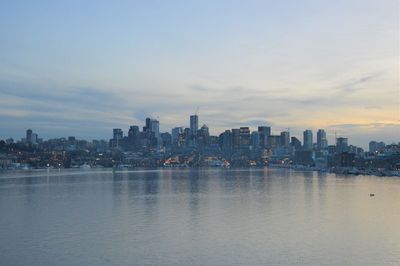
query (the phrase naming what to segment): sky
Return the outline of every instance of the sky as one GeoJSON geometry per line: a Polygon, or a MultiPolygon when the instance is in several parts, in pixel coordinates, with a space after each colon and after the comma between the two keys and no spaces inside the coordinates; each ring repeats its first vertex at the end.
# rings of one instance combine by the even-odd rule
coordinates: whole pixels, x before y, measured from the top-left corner
{"type": "Polygon", "coordinates": [[[314,0],[255,1],[251,0],[141,1],[0,1],[0,138],[23,138],[26,128],[31,128],[43,138],[74,136],[87,139],[111,138],[113,128],[122,128],[126,133],[130,125],[143,125],[146,117],[159,118],[161,131],[169,131],[176,126],[189,126],[189,115],[198,112],[200,124],[207,124],[214,135],[227,129],[248,126],[255,130],[258,125],[269,125],[276,134],[286,129],[302,140],[302,130],[323,128],[327,131],[329,143],[333,143],[335,135],[348,137],[350,143],[365,147],[370,140],[381,140],[388,143],[400,141],[399,14],[399,0],[340,0],[336,1],[314,0]]]}

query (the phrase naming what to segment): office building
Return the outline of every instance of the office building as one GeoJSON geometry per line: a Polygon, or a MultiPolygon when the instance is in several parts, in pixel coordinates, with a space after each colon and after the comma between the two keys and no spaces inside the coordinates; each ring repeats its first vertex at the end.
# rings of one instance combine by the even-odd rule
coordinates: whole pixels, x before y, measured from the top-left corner
{"type": "Polygon", "coordinates": [[[303,132],[303,148],[306,150],[312,150],[313,148],[313,135],[312,131],[308,129],[303,132]]]}
{"type": "Polygon", "coordinates": [[[259,126],[258,129],[260,141],[260,148],[267,148],[268,146],[268,138],[271,134],[271,127],[265,126],[259,126]]]}
{"type": "Polygon", "coordinates": [[[348,138],[340,137],[336,139],[336,151],[337,153],[341,153],[349,151],[348,146],[348,138]]]}
{"type": "Polygon", "coordinates": [[[172,129],[171,133],[172,137],[172,141],[173,143],[177,143],[177,142],[179,138],[179,134],[183,133],[183,127],[176,127],[172,129]]]}
{"type": "Polygon", "coordinates": [[[323,129],[319,129],[317,133],[317,148],[320,149],[326,149],[328,147],[328,143],[325,130],[323,129]]]}
{"type": "Polygon", "coordinates": [[[258,131],[253,131],[251,134],[251,142],[252,150],[258,150],[260,146],[260,135],[258,131]]]}
{"type": "Polygon", "coordinates": [[[190,118],[190,127],[191,133],[195,135],[197,133],[198,129],[198,116],[196,115],[191,115],[190,118]]]}
{"type": "Polygon", "coordinates": [[[250,135],[250,131],[249,127],[240,127],[239,131],[240,137],[240,149],[242,154],[248,154],[248,153],[250,150],[251,140],[250,135]]]}
{"type": "Polygon", "coordinates": [[[27,129],[29,130],[26,130],[26,142],[28,143],[32,143],[32,137],[33,131],[31,129],[27,129]]]}
{"type": "Polygon", "coordinates": [[[290,135],[289,131],[284,131],[282,132],[281,133],[281,141],[280,145],[283,147],[289,147],[290,141],[290,135]]]}

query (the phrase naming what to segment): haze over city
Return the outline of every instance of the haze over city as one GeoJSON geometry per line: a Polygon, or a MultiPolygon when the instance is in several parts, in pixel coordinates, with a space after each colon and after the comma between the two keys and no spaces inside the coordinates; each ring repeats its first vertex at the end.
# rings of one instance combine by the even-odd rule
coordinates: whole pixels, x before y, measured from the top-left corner
{"type": "Polygon", "coordinates": [[[44,1],[3,3],[0,12],[0,138],[23,137],[27,128],[32,128],[46,138],[72,135],[83,138],[110,138],[112,128],[127,128],[131,124],[142,125],[146,117],[159,118],[161,131],[169,131],[176,126],[188,126],[187,116],[198,109],[201,124],[206,123],[214,135],[234,127],[268,125],[278,132],[290,128],[291,134],[300,136],[304,129],[326,128],[329,142],[334,143],[334,133],[348,137],[354,144],[365,147],[370,140],[397,142],[400,130],[399,121],[399,1],[382,1],[252,1],[184,2],[164,1],[120,2],[116,5],[106,1],[72,1],[64,2],[44,1]]]}

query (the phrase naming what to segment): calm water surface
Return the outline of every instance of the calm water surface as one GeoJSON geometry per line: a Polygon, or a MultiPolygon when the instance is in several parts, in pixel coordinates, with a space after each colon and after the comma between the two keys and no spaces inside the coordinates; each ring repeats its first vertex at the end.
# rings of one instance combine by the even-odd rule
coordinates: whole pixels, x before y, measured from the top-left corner
{"type": "Polygon", "coordinates": [[[191,170],[168,169],[151,171],[63,170],[0,173],[0,265],[400,265],[400,179],[369,176],[340,176],[310,172],[296,172],[280,169],[259,169],[239,170],[209,169],[191,170]],[[370,197],[369,193],[375,193],[375,197],[370,197]]]}

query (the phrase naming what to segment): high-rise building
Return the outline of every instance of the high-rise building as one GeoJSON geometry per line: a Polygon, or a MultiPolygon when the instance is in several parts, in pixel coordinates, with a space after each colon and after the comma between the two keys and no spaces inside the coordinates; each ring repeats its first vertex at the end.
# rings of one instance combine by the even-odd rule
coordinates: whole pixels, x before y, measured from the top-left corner
{"type": "Polygon", "coordinates": [[[113,139],[110,140],[110,146],[114,148],[118,148],[122,146],[123,134],[123,133],[122,129],[118,128],[114,128],[113,131],[113,139]]]}
{"type": "Polygon", "coordinates": [[[281,144],[281,136],[279,135],[269,135],[268,138],[268,142],[267,140],[268,145],[267,147],[271,149],[275,149],[279,147],[281,144]]]}
{"type": "Polygon", "coordinates": [[[240,151],[241,144],[240,137],[240,129],[232,129],[232,154],[239,153],[240,151]]]}
{"type": "Polygon", "coordinates": [[[37,133],[32,133],[31,143],[36,144],[38,141],[38,137],[37,133]]]}
{"type": "Polygon", "coordinates": [[[369,152],[371,153],[375,153],[377,150],[377,142],[375,141],[370,141],[369,144],[369,152]]]}
{"type": "Polygon", "coordinates": [[[242,154],[247,154],[250,150],[251,141],[250,136],[250,131],[249,127],[240,127],[239,131],[240,137],[240,149],[242,154]]]}
{"type": "Polygon", "coordinates": [[[200,129],[201,134],[205,136],[209,136],[209,130],[208,126],[204,124],[200,129]]]}
{"type": "Polygon", "coordinates": [[[173,143],[177,143],[177,142],[179,138],[179,133],[180,135],[183,131],[183,127],[176,127],[172,129],[171,133],[172,137],[172,141],[173,143]]]}
{"type": "Polygon", "coordinates": [[[31,129],[27,129],[29,130],[26,130],[26,142],[28,143],[32,143],[32,137],[33,131],[31,129]]]}
{"type": "Polygon", "coordinates": [[[251,142],[252,150],[258,150],[260,146],[260,135],[258,131],[253,131],[251,134],[251,142]]]}
{"type": "Polygon", "coordinates": [[[181,134],[180,132],[178,138],[176,145],[179,147],[183,147],[186,143],[186,133],[185,135],[184,130],[181,134]]]}
{"type": "Polygon", "coordinates": [[[146,118],[146,124],[144,128],[143,129],[144,132],[149,133],[154,133],[154,137],[158,139],[159,141],[160,137],[159,126],[159,121],[155,119],[150,118],[146,118]]]}
{"type": "Polygon", "coordinates": [[[296,149],[296,150],[300,150],[302,145],[301,141],[295,137],[291,137],[291,141],[290,145],[296,149]]]}
{"type": "Polygon", "coordinates": [[[369,152],[373,153],[381,151],[385,148],[386,144],[384,142],[370,141],[369,144],[369,152]]]}
{"type": "Polygon", "coordinates": [[[324,129],[319,129],[317,133],[317,148],[320,149],[326,149],[328,146],[328,142],[326,137],[326,133],[324,129]]]}
{"type": "Polygon", "coordinates": [[[265,126],[259,126],[258,129],[260,141],[260,148],[264,148],[268,147],[268,138],[271,134],[271,127],[265,126]]]}
{"type": "Polygon", "coordinates": [[[153,132],[156,138],[159,139],[160,137],[159,125],[159,121],[154,119],[152,119],[150,124],[150,128],[151,132],[153,132]]]}
{"type": "Polygon", "coordinates": [[[336,152],[339,153],[347,152],[348,150],[348,138],[340,137],[336,139],[336,152]]]}
{"type": "Polygon", "coordinates": [[[196,134],[198,130],[198,116],[196,115],[191,115],[190,118],[190,129],[192,134],[196,134]]]}
{"type": "Polygon", "coordinates": [[[210,143],[210,137],[209,130],[208,126],[204,124],[197,133],[196,140],[196,145],[201,149],[209,145],[210,143]]]}
{"type": "Polygon", "coordinates": [[[161,132],[160,137],[162,144],[163,147],[170,147],[172,144],[172,135],[168,132],[164,132],[166,133],[162,133],[161,132]]]}
{"type": "Polygon", "coordinates": [[[122,129],[118,128],[114,128],[113,131],[113,139],[116,140],[122,140],[123,138],[123,133],[122,129]]]}
{"type": "Polygon", "coordinates": [[[146,118],[145,125],[145,127],[143,127],[143,132],[146,132],[151,131],[151,120],[153,119],[149,118],[146,118]]]}
{"type": "Polygon", "coordinates": [[[130,126],[130,128],[128,132],[128,140],[129,146],[132,150],[133,149],[139,148],[140,144],[140,134],[139,127],[134,125],[132,126],[130,126]]]}
{"type": "Polygon", "coordinates": [[[311,130],[308,129],[303,132],[303,148],[306,150],[312,150],[313,148],[313,134],[311,130]]]}
{"type": "Polygon", "coordinates": [[[281,135],[281,146],[284,147],[289,147],[290,141],[290,132],[288,131],[282,131],[280,137],[281,135]]]}
{"type": "Polygon", "coordinates": [[[221,149],[223,154],[226,159],[229,159],[231,155],[232,151],[232,134],[230,130],[226,130],[223,134],[222,132],[222,140],[221,149]]]}

